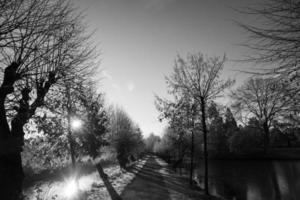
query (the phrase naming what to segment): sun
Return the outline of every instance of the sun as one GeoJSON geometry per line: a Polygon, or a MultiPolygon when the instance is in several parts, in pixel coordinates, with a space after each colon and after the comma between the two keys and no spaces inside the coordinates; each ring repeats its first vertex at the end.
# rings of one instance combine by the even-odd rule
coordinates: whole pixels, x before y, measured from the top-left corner
{"type": "Polygon", "coordinates": [[[79,129],[82,125],[82,121],[78,119],[74,119],[71,121],[71,125],[73,129],[79,129]]]}
{"type": "Polygon", "coordinates": [[[75,178],[73,179],[69,179],[71,180],[66,181],[64,188],[64,196],[68,198],[70,198],[76,195],[78,191],[78,189],[75,178]]]}

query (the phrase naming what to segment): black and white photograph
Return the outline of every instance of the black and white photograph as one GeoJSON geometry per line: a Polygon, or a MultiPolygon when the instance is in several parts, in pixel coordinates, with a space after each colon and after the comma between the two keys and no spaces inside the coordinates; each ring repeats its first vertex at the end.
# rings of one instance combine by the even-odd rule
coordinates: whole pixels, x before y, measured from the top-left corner
{"type": "Polygon", "coordinates": [[[300,62],[300,0],[0,0],[0,200],[300,200],[300,62]]]}

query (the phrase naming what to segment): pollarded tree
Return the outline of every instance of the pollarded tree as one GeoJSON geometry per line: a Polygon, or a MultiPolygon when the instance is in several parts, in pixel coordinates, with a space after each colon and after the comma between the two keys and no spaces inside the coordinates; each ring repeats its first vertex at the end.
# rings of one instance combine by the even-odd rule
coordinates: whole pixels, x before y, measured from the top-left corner
{"type": "Polygon", "coordinates": [[[208,174],[207,151],[207,125],[206,121],[207,117],[206,111],[209,103],[216,98],[220,96],[223,91],[234,83],[232,80],[222,81],[220,78],[221,72],[224,66],[226,59],[225,55],[222,59],[218,57],[205,58],[202,53],[198,53],[200,54],[188,55],[186,60],[178,56],[175,62],[174,72],[171,76],[167,77],[167,83],[170,89],[174,91],[174,92],[185,93],[192,97],[199,105],[201,112],[201,120],[204,143],[204,150],[205,172],[205,182],[204,180],[205,193],[208,194],[208,174]]]}
{"type": "MultiPolygon", "coordinates": [[[[281,83],[272,79],[255,78],[251,78],[236,90],[232,92],[231,97],[234,101],[233,107],[244,114],[249,116],[249,118],[254,116],[258,121],[258,127],[263,131],[264,135],[264,150],[266,154],[269,148],[270,136],[270,129],[275,119],[277,119],[281,116],[285,115],[285,113],[290,112],[291,104],[294,104],[294,99],[286,96],[285,84],[281,84],[281,83]]],[[[290,96],[293,94],[288,91],[290,96]]]]}
{"type": "MultiPolygon", "coordinates": [[[[14,1],[7,7],[0,6],[1,10],[0,21],[0,42],[1,48],[0,53],[1,61],[0,65],[1,69],[0,102],[0,145],[1,149],[0,162],[0,187],[1,193],[4,199],[19,199],[22,191],[22,183],[24,176],[22,168],[21,155],[22,148],[24,141],[24,126],[35,114],[37,109],[41,107],[45,104],[45,100],[52,89],[61,82],[72,79],[73,75],[89,69],[87,61],[91,56],[93,49],[88,46],[88,37],[85,36],[83,26],[78,15],[70,4],[64,0],[47,0],[43,1],[33,0],[25,0],[23,1],[14,1]],[[4,34],[5,27],[14,27],[4,34]]],[[[1,1],[1,4],[8,1],[1,1]]]]}

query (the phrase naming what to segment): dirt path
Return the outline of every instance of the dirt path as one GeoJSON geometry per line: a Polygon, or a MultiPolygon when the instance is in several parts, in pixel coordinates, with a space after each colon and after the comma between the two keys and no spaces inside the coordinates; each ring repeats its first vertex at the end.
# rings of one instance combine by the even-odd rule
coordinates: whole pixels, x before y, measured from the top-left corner
{"type": "Polygon", "coordinates": [[[182,178],[178,176],[168,169],[167,163],[155,156],[149,156],[148,160],[144,166],[136,176],[134,180],[128,185],[126,187],[122,193],[120,197],[124,200],[133,200],[131,199],[140,200],[183,200],[196,199],[200,200],[207,199],[214,199],[212,198],[206,198],[201,191],[193,190],[189,188],[188,180],[182,178]]]}

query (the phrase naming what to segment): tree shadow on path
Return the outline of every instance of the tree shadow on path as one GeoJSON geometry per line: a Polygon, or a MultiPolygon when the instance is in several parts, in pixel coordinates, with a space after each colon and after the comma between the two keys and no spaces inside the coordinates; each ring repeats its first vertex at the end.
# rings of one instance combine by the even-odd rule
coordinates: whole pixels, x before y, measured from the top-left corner
{"type": "Polygon", "coordinates": [[[133,200],[131,199],[140,200],[157,200],[161,199],[166,200],[170,200],[168,189],[166,188],[163,177],[160,172],[160,171],[163,167],[155,160],[155,157],[151,156],[147,161],[142,169],[136,176],[134,180],[130,184],[126,186],[121,195],[122,200],[133,200]]]}
{"type": "MultiPolygon", "coordinates": [[[[142,169],[140,169],[134,180],[130,184],[126,186],[121,195],[122,199],[125,200],[164,200],[178,199],[183,200],[187,199],[192,200],[220,200],[220,198],[205,195],[203,191],[199,188],[192,187],[190,186],[188,177],[183,177],[173,172],[170,167],[166,162],[155,156],[149,156],[149,158],[142,169]]],[[[134,167],[130,170],[139,170],[134,167]]]]}
{"type": "Polygon", "coordinates": [[[122,199],[116,191],[110,182],[107,176],[107,174],[105,174],[101,165],[99,164],[96,165],[96,166],[100,176],[103,181],[104,184],[112,200],[122,200],[122,199]]]}

